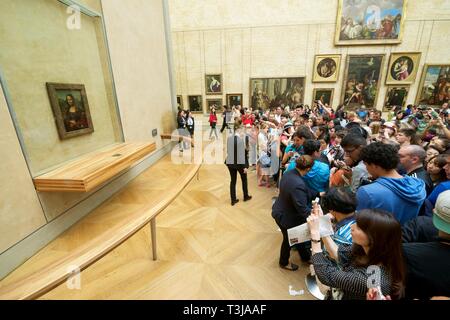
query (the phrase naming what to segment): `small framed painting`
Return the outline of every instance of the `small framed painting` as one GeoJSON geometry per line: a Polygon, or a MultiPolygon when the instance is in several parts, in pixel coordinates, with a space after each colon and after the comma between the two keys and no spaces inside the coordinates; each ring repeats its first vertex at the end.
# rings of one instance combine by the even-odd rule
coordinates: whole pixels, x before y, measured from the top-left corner
{"type": "Polygon", "coordinates": [[[312,82],[337,82],[340,68],[341,55],[316,55],[315,60],[313,72],[313,78],[312,82]]]}
{"type": "Polygon", "coordinates": [[[189,96],[188,97],[189,105],[189,109],[190,111],[199,113],[203,112],[203,108],[202,105],[203,104],[201,95],[191,95],[189,96]]]}
{"type": "Polygon", "coordinates": [[[409,87],[401,87],[389,86],[387,89],[385,101],[383,108],[383,112],[388,112],[395,108],[395,106],[400,106],[404,108],[409,90],[409,87]]]}
{"type": "Polygon", "coordinates": [[[319,100],[321,101],[323,105],[326,105],[330,106],[332,105],[334,89],[332,88],[325,88],[327,89],[319,88],[315,88],[313,92],[313,101],[311,105],[314,105],[315,102],[319,100]]]}
{"type": "Polygon", "coordinates": [[[207,111],[208,114],[211,110],[213,108],[217,111],[215,112],[219,112],[222,110],[223,100],[221,99],[206,99],[207,111]]]}
{"type": "Polygon", "coordinates": [[[386,84],[392,84],[396,85],[407,84],[411,84],[415,81],[419,66],[421,54],[420,52],[410,52],[408,53],[392,53],[390,59],[386,80],[386,84]]]}
{"type": "Polygon", "coordinates": [[[243,95],[241,94],[228,94],[226,95],[227,101],[227,107],[231,108],[239,105],[242,106],[242,99],[243,95]]]}
{"type": "Polygon", "coordinates": [[[65,139],[87,134],[92,133],[94,129],[91,117],[89,105],[85,88],[86,87],[82,84],[46,83],[48,93],[52,110],[54,115],[57,128],[60,139],[65,139]]]}
{"type": "Polygon", "coordinates": [[[223,94],[222,93],[222,75],[220,74],[214,74],[210,75],[206,75],[205,78],[205,86],[206,84],[205,90],[206,94],[211,95],[223,94]]]}

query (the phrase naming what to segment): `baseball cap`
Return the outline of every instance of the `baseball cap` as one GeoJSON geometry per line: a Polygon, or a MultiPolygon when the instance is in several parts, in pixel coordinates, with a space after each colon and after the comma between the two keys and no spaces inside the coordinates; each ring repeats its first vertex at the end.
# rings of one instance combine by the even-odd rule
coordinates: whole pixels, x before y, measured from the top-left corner
{"type": "Polygon", "coordinates": [[[286,130],[290,128],[291,127],[293,127],[293,124],[289,122],[285,124],[283,130],[286,130]]]}
{"type": "Polygon", "coordinates": [[[433,223],[436,228],[450,235],[450,189],[439,194],[436,203],[433,216],[433,223]]]}

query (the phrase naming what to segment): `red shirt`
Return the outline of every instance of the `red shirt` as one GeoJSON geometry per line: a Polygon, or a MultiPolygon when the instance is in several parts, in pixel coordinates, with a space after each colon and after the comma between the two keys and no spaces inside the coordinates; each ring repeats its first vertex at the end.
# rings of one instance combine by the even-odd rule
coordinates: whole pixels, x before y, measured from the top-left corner
{"type": "Polygon", "coordinates": [[[215,114],[211,113],[210,112],[209,121],[210,123],[214,123],[215,121],[217,124],[217,116],[215,114]]]}
{"type": "Polygon", "coordinates": [[[248,124],[253,125],[253,121],[252,117],[248,115],[244,115],[242,118],[242,122],[244,126],[248,124]]]}

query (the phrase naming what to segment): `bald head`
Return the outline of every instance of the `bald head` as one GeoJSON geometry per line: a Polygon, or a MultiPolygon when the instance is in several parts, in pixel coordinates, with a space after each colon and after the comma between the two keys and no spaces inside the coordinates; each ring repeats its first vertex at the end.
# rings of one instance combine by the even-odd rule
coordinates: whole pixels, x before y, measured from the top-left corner
{"type": "Polygon", "coordinates": [[[400,148],[399,153],[400,162],[404,167],[408,173],[422,166],[426,156],[426,152],[421,146],[415,145],[409,145],[400,148]]]}

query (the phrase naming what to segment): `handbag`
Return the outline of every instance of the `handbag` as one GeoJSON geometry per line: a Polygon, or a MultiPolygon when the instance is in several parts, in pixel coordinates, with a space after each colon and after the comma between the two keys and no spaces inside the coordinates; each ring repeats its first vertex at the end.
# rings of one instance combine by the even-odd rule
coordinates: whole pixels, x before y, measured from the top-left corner
{"type": "Polygon", "coordinates": [[[261,165],[263,168],[267,168],[271,166],[271,160],[267,153],[265,151],[260,158],[259,160],[261,165]]]}

